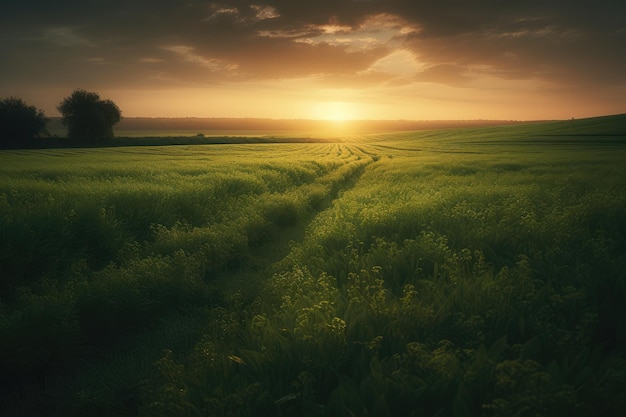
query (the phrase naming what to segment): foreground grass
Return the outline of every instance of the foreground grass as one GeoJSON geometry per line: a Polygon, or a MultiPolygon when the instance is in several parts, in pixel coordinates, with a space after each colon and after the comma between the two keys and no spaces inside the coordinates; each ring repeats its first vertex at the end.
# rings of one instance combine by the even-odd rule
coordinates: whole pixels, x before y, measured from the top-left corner
{"type": "MultiPolygon", "coordinates": [[[[0,221],[1,273],[0,298],[3,384],[10,386],[60,372],[77,361],[92,358],[94,347],[105,352],[135,333],[149,331],[163,318],[226,303],[234,296],[226,291],[231,284],[219,281],[241,272],[262,270],[281,248],[272,244],[328,204],[340,188],[368,162],[341,145],[285,145],[281,147],[236,145],[231,147],[107,148],[92,150],[7,151],[4,156],[0,195],[3,216],[0,221]]],[[[256,283],[250,282],[246,296],[251,297],[256,283]]]]}
{"type": "MultiPolygon", "coordinates": [[[[35,392],[9,390],[13,413],[56,409],[59,415],[512,415],[622,415],[626,409],[625,306],[626,177],[623,166],[625,152],[620,119],[583,124],[591,131],[564,143],[553,124],[371,136],[363,143],[254,145],[210,147],[26,151],[3,154],[2,181],[2,276],[2,357],[5,383],[41,381],[35,392]],[[76,365],[77,355],[90,364],[76,365]],[[82,372],[63,372],[69,366],[82,372]]],[[[571,124],[559,130],[572,136],[571,124]]]]}

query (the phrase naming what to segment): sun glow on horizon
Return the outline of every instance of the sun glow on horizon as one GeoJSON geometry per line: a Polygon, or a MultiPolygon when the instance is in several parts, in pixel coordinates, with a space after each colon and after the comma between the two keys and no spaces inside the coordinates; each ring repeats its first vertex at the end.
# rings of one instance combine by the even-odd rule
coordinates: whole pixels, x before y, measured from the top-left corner
{"type": "Polygon", "coordinates": [[[314,104],[312,110],[311,115],[313,119],[333,121],[340,121],[357,120],[359,117],[359,113],[355,104],[349,102],[339,101],[331,101],[327,102],[319,102],[314,104]]]}

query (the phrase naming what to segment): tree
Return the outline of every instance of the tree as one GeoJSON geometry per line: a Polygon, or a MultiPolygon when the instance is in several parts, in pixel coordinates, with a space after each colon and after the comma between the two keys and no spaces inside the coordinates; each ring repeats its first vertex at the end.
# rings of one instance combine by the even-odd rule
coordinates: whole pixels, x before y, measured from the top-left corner
{"type": "Polygon", "coordinates": [[[68,128],[68,138],[90,141],[97,141],[111,139],[114,137],[113,130],[113,126],[121,120],[121,111],[117,105],[111,100],[102,100],[98,94],[93,92],[88,92],[81,89],[77,89],[69,96],[64,99],[57,108],[62,115],[63,124],[68,128]]]}
{"type": "Polygon", "coordinates": [[[28,105],[20,98],[11,97],[0,100],[0,143],[3,145],[9,145],[13,146],[22,144],[46,133],[45,127],[48,120],[43,111],[28,105]]]}

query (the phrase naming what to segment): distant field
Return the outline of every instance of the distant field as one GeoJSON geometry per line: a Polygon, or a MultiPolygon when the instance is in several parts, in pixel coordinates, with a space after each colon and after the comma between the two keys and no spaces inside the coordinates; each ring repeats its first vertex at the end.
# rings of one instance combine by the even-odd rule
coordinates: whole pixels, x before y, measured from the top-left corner
{"type": "MultiPolygon", "coordinates": [[[[115,128],[116,137],[190,137],[199,135],[212,136],[297,136],[318,137],[379,132],[424,130],[431,129],[481,127],[517,124],[526,124],[530,122],[508,121],[473,120],[462,121],[437,121],[373,120],[349,121],[295,120],[252,119],[207,118],[124,118],[115,128]]],[[[47,128],[51,135],[63,137],[67,132],[60,118],[52,118],[48,124],[47,128]]]]}
{"type": "Polygon", "coordinates": [[[0,415],[33,416],[57,409],[57,415],[148,416],[359,416],[363,415],[520,416],[625,415],[626,402],[626,115],[560,122],[402,131],[322,137],[310,143],[242,143],[205,145],[176,142],[177,146],[134,146],[0,151],[0,384],[0,415]]]}

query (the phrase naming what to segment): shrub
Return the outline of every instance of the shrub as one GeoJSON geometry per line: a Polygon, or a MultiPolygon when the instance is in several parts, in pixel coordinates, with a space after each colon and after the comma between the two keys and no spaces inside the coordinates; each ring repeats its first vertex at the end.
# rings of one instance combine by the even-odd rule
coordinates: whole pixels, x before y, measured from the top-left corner
{"type": "Polygon", "coordinates": [[[31,140],[36,137],[45,134],[45,127],[47,119],[43,111],[28,105],[20,98],[11,97],[0,100],[0,145],[5,146],[16,146],[23,145],[25,141],[31,140]]]}

